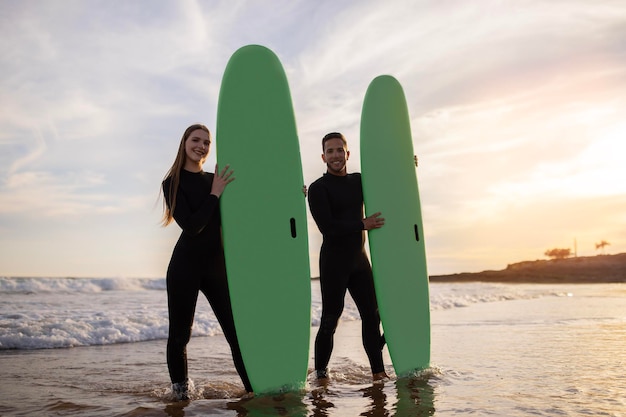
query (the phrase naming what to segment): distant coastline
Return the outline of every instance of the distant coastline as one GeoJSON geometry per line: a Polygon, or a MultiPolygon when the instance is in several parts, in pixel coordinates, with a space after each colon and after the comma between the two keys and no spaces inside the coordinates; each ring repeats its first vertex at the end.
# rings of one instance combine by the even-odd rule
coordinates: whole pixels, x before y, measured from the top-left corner
{"type": "Polygon", "coordinates": [[[601,255],[586,257],[573,257],[562,259],[527,261],[510,264],[504,270],[490,270],[473,273],[459,273],[455,274],[430,276],[430,282],[474,282],[478,281],[487,282],[513,283],[626,283],[626,253],[612,255],[601,255]]]}

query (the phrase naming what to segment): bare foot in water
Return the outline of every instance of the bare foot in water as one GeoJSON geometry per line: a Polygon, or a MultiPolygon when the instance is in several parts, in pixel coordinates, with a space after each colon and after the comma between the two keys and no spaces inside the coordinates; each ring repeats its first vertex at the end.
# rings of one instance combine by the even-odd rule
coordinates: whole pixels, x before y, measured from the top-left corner
{"type": "Polygon", "coordinates": [[[315,371],[316,375],[316,379],[318,386],[324,386],[328,385],[329,381],[328,369],[323,369],[325,370],[319,370],[315,371]]]}
{"type": "Polygon", "coordinates": [[[317,386],[322,387],[327,387],[330,381],[328,377],[324,377],[326,378],[317,378],[316,381],[317,386]]]}
{"type": "Polygon", "coordinates": [[[245,392],[240,398],[243,400],[251,399],[255,397],[255,396],[254,392],[245,392]]]}
{"type": "Polygon", "coordinates": [[[374,382],[375,381],[381,381],[387,379],[389,379],[389,377],[384,370],[383,372],[375,373],[374,373],[372,378],[374,382]]]}

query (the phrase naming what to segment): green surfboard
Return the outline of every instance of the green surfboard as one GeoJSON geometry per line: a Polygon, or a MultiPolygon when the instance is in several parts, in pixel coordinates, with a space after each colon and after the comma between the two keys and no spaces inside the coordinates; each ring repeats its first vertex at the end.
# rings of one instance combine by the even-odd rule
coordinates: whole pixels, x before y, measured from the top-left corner
{"type": "Polygon", "coordinates": [[[255,393],[268,393],[303,389],[306,379],[310,329],[311,294],[306,211],[299,143],[289,87],[285,73],[277,56],[267,48],[248,44],[234,53],[226,66],[219,95],[216,128],[217,159],[220,169],[228,163],[234,171],[235,180],[226,187],[220,202],[227,273],[235,323],[244,362],[255,393]]]}
{"type": "Polygon", "coordinates": [[[367,214],[381,212],[386,225],[368,233],[369,246],[376,291],[383,329],[394,368],[398,377],[430,367],[430,322],[429,289],[420,201],[409,116],[404,92],[399,82],[393,77],[384,75],[376,78],[370,83],[365,96],[361,119],[360,145],[362,180],[365,206],[367,214]]]}

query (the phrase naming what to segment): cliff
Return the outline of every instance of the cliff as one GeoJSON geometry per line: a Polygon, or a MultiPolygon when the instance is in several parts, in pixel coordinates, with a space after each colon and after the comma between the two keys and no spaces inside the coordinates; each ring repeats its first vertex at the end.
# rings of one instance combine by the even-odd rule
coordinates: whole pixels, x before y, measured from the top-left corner
{"type": "Polygon", "coordinates": [[[600,255],[588,257],[576,257],[554,260],[546,260],[526,261],[508,265],[505,270],[491,270],[474,273],[462,273],[447,275],[430,276],[430,282],[466,282],[477,281],[511,283],[621,283],[626,282],[626,253],[612,255],[600,255]]]}

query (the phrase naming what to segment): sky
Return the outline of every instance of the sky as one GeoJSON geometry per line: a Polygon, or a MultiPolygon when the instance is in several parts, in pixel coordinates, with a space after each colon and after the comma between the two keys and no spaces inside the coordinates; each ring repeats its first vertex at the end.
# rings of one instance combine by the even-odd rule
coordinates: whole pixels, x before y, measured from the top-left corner
{"type": "MultiPolygon", "coordinates": [[[[484,0],[319,0],[207,0],[141,0],[126,2],[83,0],[0,0],[0,276],[87,277],[164,277],[171,253],[180,231],[177,226],[161,227],[160,183],[174,159],[183,130],[200,121],[214,131],[221,76],[232,53],[246,44],[261,44],[276,52],[288,76],[296,118],[305,184],[309,184],[326,171],[321,158],[321,136],[330,131],[342,131],[349,141],[348,171],[359,172],[359,128],[361,107],[367,86],[376,75],[391,74],[403,85],[409,109],[422,208],[429,275],[504,269],[509,263],[546,258],[544,253],[551,248],[569,248],[580,257],[603,253],[594,244],[606,240],[605,253],[626,253],[626,8],[622,0],[524,0],[506,1],[484,0]]],[[[308,213],[311,275],[316,276],[321,236],[308,213]]],[[[205,171],[214,170],[214,153],[205,164],[205,171]]]]}

